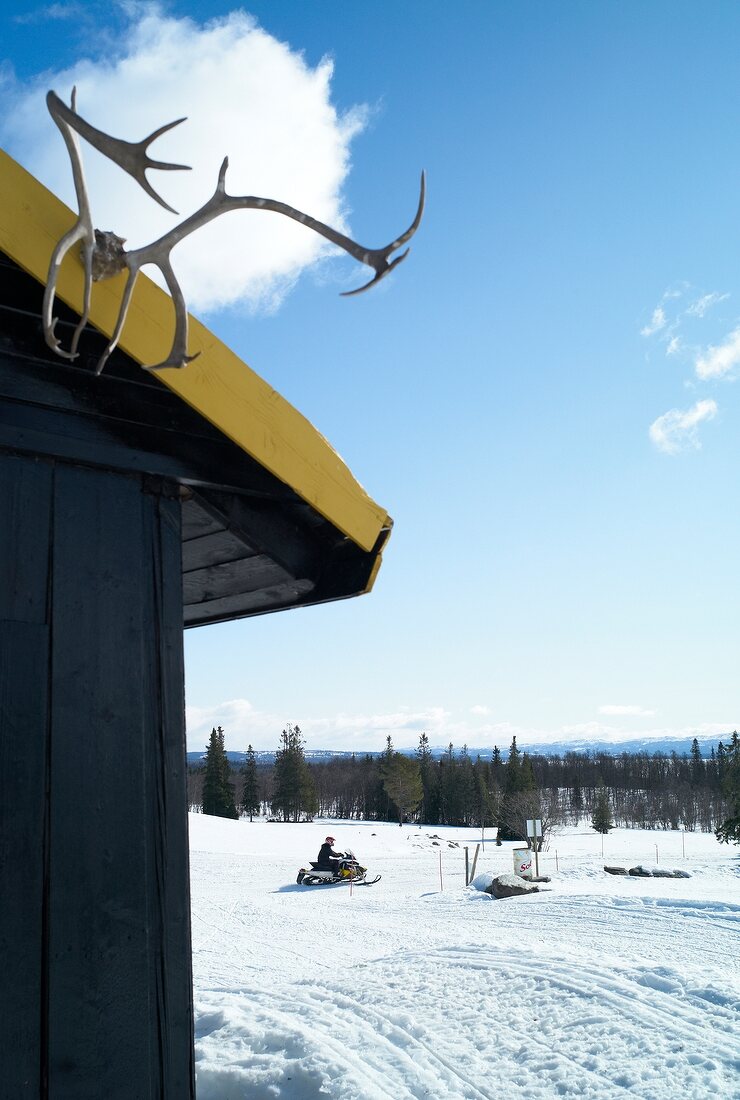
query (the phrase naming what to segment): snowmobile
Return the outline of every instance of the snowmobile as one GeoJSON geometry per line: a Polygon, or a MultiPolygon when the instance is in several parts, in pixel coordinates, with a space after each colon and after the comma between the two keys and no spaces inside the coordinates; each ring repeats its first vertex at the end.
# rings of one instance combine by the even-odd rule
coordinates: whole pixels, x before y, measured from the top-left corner
{"type": "Polygon", "coordinates": [[[351,850],[347,850],[342,859],[336,862],[336,866],[332,869],[319,869],[317,862],[311,862],[308,868],[301,866],[296,880],[297,884],[302,884],[307,886],[346,883],[369,886],[374,884],[380,880],[380,874],[371,880],[366,879],[367,869],[360,864],[351,850]]]}

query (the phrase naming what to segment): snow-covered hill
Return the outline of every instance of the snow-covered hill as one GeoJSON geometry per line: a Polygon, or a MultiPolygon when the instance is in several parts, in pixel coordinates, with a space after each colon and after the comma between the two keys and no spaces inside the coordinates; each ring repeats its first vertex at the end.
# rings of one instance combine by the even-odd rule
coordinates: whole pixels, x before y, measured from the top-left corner
{"type": "MultiPolygon", "coordinates": [[[[624,752],[653,754],[659,752],[669,755],[674,751],[680,755],[689,754],[693,738],[659,738],[653,737],[620,741],[605,741],[585,740],[547,743],[518,743],[519,750],[534,755],[563,755],[569,752],[619,754],[624,752]]],[[[371,753],[316,749],[305,749],[305,756],[308,762],[324,762],[330,759],[381,755],[380,751],[371,753]]],[[[703,758],[707,758],[722,738],[697,736],[703,758]]],[[[482,747],[468,747],[468,753],[474,759],[479,755],[484,761],[492,757],[492,746],[482,747]]],[[[255,750],[255,757],[258,764],[273,764],[276,752],[268,750],[255,750]]],[[[233,768],[244,763],[245,751],[228,750],[227,756],[233,768]]],[[[188,752],[188,764],[194,765],[205,760],[205,750],[188,752]]],[[[431,751],[434,758],[441,758],[447,750],[447,746],[433,746],[431,751]]],[[[507,758],[509,744],[499,746],[503,760],[507,758]]],[[[413,756],[417,749],[411,747],[398,750],[413,756]]],[[[731,732],[724,739],[725,745],[730,741],[731,732]]],[[[462,746],[455,746],[455,751],[459,753],[462,746]]]]}
{"type": "MultiPolygon", "coordinates": [[[[374,823],[251,824],[190,815],[198,1100],[323,1100],[376,1100],[577,1097],[581,1100],[632,1097],[641,1100],[730,1100],[739,1096],[737,943],[740,930],[740,863],[737,850],[721,846],[711,835],[614,830],[603,839],[585,826],[560,832],[540,861],[552,881],[537,895],[499,902],[465,884],[464,844],[471,858],[480,835],[475,830],[405,827],[374,823]],[[314,857],[329,828],[340,850],[349,847],[383,880],[373,887],[303,887],[294,883],[298,868],[314,857]],[[604,862],[655,865],[689,871],[691,879],[615,878],[603,873],[604,862]]],[[[488,840],[475,873],[511,872],[513,844],[498,848],[488,840]]]]}

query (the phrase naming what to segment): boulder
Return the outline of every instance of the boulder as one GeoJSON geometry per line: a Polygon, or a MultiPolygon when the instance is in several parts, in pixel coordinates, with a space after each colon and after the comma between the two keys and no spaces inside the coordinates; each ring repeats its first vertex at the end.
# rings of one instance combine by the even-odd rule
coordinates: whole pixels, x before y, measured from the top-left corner
{"type": "Polygon", "coordinates": [[[525,895],[540,891],[537,885],[512,874],[502,874],[494,878],[486,891],[496,899],[501,899],[525,895]]]}
{"type": "Polygon", "coordinates": [[[627,875],[628,873],[626,868],[618,866],[613,866],[605,865],[603,869],[607,873],[613,875],[627,875]]]}
{"type": "Polygon", "coordinates": [[[652,872],[641,865],[639,865],[629,869],[629,875],[633,877],[652,877],[652,872]]]}

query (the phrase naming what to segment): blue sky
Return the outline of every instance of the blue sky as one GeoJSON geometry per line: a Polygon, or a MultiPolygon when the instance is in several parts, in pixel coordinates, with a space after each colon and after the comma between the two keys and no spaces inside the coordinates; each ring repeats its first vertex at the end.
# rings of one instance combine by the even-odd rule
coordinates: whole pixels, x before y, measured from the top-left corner
{"type": "MultiPolygon", "coordinates": [[[[282,43],[306,80],[330,57],[326,94],[343,134],[336,150],[336,209],[356,238],[374,246],[393,238],[413,217],[420,169],[428,174],[428,210],[407,262],[370,294],[349,300],[337,295],[364,280],[350,260],[321,257],[281,276],[266,296],[193,310],[317,426],[396,523],[373,594],[359,600],[190,631],[185,640],[190,748],[201,748],[213,723],[225,726],[228,748],[274,748],[285,722],[299,723],[311,748],[381,749],[389,732],[398,748],[415,744],[424,729],[434,744],[507,745],[514,732],[524,741],[729,732],[738,725],[738,528],[740,308],[740,8],[734,3],[629,2],[349,4],[326,0],[247,5],[265,37],[282,43]]],[[[61,138],[15,124],[45,110],[42,93],[50,86],[67,95],[70,72],[86,73],[92,87],[135,93],[144,19],[150,36],[147,64],[157,63],[159,28],[187,28],[188,50],[207,40],[207,24],[237,10],[225,3],[179,3],[157,8],[81,4],[18,5],[0,17],[5,61],[0,89],[9,108],[0,135],[6,148],[34,170],[44,155],[68,174],[61,138]]],[[[228,98],[258,120],[266,102],[226,76],[227,47],[199,87],[215,112],[228,98]]],[[[168,102],[170,53],[162,54],[161,109],[150,128],[187,112],[168,102]]],[[[254,149],[237,119],[227,134],[229,156],[254,149]]],[[[305,175],[322,183],[320,163],[308,156],[305,175]]],[[[285,180],[286,194],[303,183],[295,166],[285,180]]],[[[94,122],[106,129],[107,106],[96,101],[94,122]]]]}

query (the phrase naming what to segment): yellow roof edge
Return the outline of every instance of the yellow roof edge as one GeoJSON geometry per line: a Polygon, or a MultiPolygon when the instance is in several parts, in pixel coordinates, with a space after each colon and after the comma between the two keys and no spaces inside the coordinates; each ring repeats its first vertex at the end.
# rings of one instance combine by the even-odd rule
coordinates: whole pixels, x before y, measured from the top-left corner
{"type": "Polygon", "coordinates": [[[362,594],[369,594],[372,590],[382,563],[383,553],[386,547],[392,531],[393,522],[389,517],[387,527],[384,532],[384,536],[382,540],[379,544],[369,577],[362,594]]]}
{"type": "MultiPolygon", "coordinates": [[[[196,319],[190,318],[189,353],[199,357],[182,370],[168,369],[157,372],[159,379],[233,442],[293,490],[325,518],[367,552],[372,550],[381,531],[391,522],[385,510],[371,499],[341,458],[316,428],[297,410],[196,319]]],[[[60,238],[74,222],[75,214],[0,148],[0,249],[44,285],[46,281],[50,256],[60,238]]],[[[174,331],[174,310],[170,296],[145,276],[139,276],[119,346],[139,364],[153,364],[167,357],[174,331]]],[[[106,335],[111,335],[119,311],[124,275],[94,285],[90,321],[106,335]]],[[[78,255],[69,253],[58,279],[58,296],[79,313],[82,305],[83,270],[78,255]]]]}

